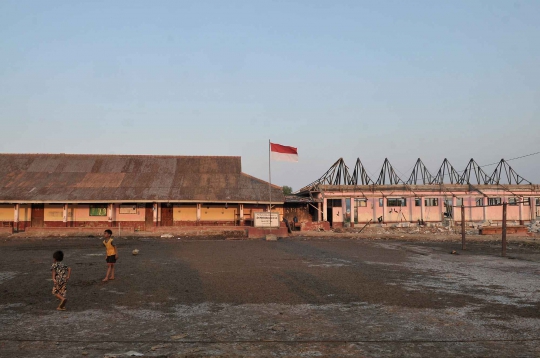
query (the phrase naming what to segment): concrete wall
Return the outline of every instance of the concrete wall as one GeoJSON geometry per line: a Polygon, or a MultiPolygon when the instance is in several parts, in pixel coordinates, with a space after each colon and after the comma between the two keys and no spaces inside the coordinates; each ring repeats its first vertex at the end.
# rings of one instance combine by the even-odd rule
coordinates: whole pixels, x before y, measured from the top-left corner
{"type": "Polygon", "coordinates": [[[358,206],[356,207],[358,222],[367,222],[371,219],[373,219],[373,199],[366,199],[366,206],[358,206]]]}
{"type": "Polygon", "coordinates": [[[306,204],[292,204],[286,208],[284,208],[284,212],[283,216],[290,222],[292,222],[294,217],[297,217],[299,223],[304,222],[312,222],[313,218],[310,212],[308,207],[306,207],[306,204]]]}
{"type": "MultiPolygon", "coordinates": [[[[107,206],[107,216],[90,216],[90,204],[68,204],[66,220],[64,222],[64,204],[44,204],[44,218],[42,227],[46,228],[85,227],[93,227],[130,228],[134,230],[147,230],[145,205],[131,204],[122,206],[123,204],[103,204],[107,206]]],[[[245,221],[240,223],[240,205],[235,203],[205,204],[201,204],[200,221],[197,221],[197,204],[173,204],[173,226],[197,226],[228,225],[232,226],[241,225],[251,225],[250,219],[255,211],[267,211],[268,205],[244,204],[244,211],[245,221]]],[[[14,227],[14,204],[0,204],[0,227],[14,227]]],[[[31,204],[19,204],[19,230],[23,230],[27,227],[31,227],[31,204]]],[[[273,211],[278,212],[282,221],[283,215],[283,207],[273,207],[273,211]]],[[[158,204],[157,226],[161,226],[161,208],[158,204]]],[[[152,212],[152,223],[154,223],[153,217],[154,213],[152,212]]]]}
{"type": "MultiPolygon", "coordinates": [[[[438,192],[435,186],[433,191],[425,190],[415,193],[403,190],[388,190],[388,195],[383,190],[376,192],[359,192],[342,190],[336,191],[324,190],[324,196],[325,200],[340,199],[344,202],[349,197],[353,202],[355,198],[366,200],[366,206],[356,206],[358,223],[366,223],[370,220],[377,222],[377,217],[383,217],[385,223],[416,222],[422,219],[426,222],[441,222],[446,218],[444,214],[447,210],[445,200],[456,206],[458,205],[457,199],[462,197],[465,208],[465,220],[479,222],[486,220],[494,222],[502,221],[502,206],[489,206],[489,199],[500,198],[504,202],[508,202],[515,197],[517,201],[523,201],[523,198],[530,198],[530,205],[520,204],[507,206],[507,220],[526,222],[540,217],[540,205],[535,205],[535,199],[539,196],[537,192],[523,193],[516,194],[507,192],[502,189],[490,190],[482,189],[481,193],[474,190],[470,191],[438,192]],[[388,206],[388,199],[404,198],[407,206],[388,206]],[[430,199],[437,199],[437,206],[426,205],[426,198],[430,204],[430,199]],[[420,198],[421,206],[416,206],[414,198],[420,198]],[[379,199],[383,199],[383,206],[379,204],[379,199]],[[479,205],[476,204],[478,199],[480,200],[479,205]]],[[[338,225],[343,222],[343,208],[332,208],[330,220],[338,225]]],[[[452,207],[453,220],[461,221],[460,207],[452,207]]]]}
{"type": "Polygon", "coordinates": [[[196,221],[197,219],[197,205],[195,204],[176,204],[174,205],[173,214],[173,219],[175,222],[178,221],[196,221]]]}
{"type": "Polygon", "coordinates": [[[14,220],[14,205],[10,204],[0,204],[0,221],[10,222],[14,220]]]}
{"type": "MultiPolygon", "coordinates": [[[[9,222],[14,222],[14,214],[15,210],[13,204],[0,204],[0,221],[9,222]]],[[[19,221],[22,222],[31,221],[31,206],[28,204],[19,204],[19,221]]]]}
{"type": "Polygon", "coordinates": [[[234,221],[236,217],[237,211],[237,207],[228,206],[226,209],[224,204],[219,205],[211,204],[203,204],[201,208],[201,221],[234,221]]]}
{"type": "Polygon", "coordinates": [[[120,204],[113,204],[113,215],[112,217],[113,221],[131,222],[134,221],[138,222],[139,221],[145,221],[145,207],[141,205],[136,205],[136,213],[126,213],[122,209],[120,204]],[[121,213],[122,210],[124,213],[121,213]]]}

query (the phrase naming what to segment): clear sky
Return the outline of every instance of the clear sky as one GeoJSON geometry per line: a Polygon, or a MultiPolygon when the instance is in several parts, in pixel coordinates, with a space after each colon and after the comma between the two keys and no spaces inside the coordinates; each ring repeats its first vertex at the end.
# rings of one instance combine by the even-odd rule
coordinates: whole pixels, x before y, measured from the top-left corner
{"type": "MultiPolygon", "coordinates": [[[[435,173],[445,157],[460,171],[472,157],[481,165],[540,151],[540,1],[255,1],[4,1],[0,1],[0,152],[203,155],[240,155],[244,172],[268,180],[268,140],[299,148],[300,163],[272,162],[272,183],[298,188],[320,177],[341,156],[352,167],[359,156],[375,180],[386,156],[405,180],[418,157],[435,173]]],[[[516,171],[531,181],[540,184],[540,154],[510,162],[516,171]]]]}

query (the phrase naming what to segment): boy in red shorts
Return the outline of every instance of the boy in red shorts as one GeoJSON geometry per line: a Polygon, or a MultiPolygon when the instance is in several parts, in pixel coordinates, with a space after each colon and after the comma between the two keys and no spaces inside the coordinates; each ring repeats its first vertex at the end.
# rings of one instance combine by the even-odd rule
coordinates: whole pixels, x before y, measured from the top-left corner
{"type": "Polygon", "coordinates": [[[114,280],[115,273],[114,272],[114,266],[118,257],[116,246],[113,243],[112,234],[111,230],[108,229],[104,231],[104,238],[103,243],[106,248],[106,260],[108,267],[106,277],[101,281],[105,282],[109,280],[114,280]]]}

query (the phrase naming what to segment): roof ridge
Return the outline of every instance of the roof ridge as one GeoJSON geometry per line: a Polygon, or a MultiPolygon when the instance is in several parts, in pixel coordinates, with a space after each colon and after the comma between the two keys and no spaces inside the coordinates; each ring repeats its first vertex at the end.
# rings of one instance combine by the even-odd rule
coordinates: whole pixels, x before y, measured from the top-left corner
{"type": "MultiPolygon", "coordinates": [[[[240,174],[251,178],[266,184],[269,184],[269,182],[258,178],[251,175],[247,174],[243,172],[240,174]]],[[[271,186],[277,189],[281,189],[282,187],[275,184],[272,184],[270,183],[271,186]]]]}
{"type": "Polygon", "coordinates": [[[139,154],[87,154],[65,153],[0,153],[0,156],[13,156],[17,155],[30,156],[36,156],[40,155],[49,156],[55,156],[59,155],[66,156],[76,156],[97,157],[95,156],[104,157],[108,156],[111,157],[154,157],[177,158],[241,158],[241,156],[230,156],[208,155],[161,155],[139,154]]]}

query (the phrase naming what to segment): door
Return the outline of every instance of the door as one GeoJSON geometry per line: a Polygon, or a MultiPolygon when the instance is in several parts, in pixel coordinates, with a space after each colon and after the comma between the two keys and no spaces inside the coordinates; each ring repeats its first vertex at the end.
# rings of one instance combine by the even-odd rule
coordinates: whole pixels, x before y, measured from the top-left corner
{"type": "Polygon", "coordinates": [[[167,204],[163,203],[161,207],[161,226],[173,226],[173,208],[172,204],[167,204]]]}
{"type": "Polygon", "coordinates": [[[44,204],[32,204],[31,209],[31,226],[34,227],[43,227],[44,225],[44,204]]]}
{"type": "Polygon", "coordinates": [[[453,218],[453,214],[452,199],[445,199],[444,203],[445,207],[445,212],[443,213],[444,217],[449,218],[453,218]]]}
{"type": "Polygon", "coordinates": [[[151,203],[146,203],[145,208],[145,227],[147,232],[148,230],[154,226],[153,217],[154,214],[153,209],[153,204],[151,203]]]}

